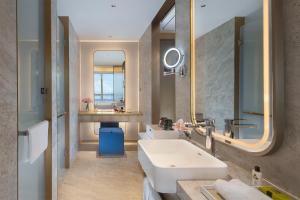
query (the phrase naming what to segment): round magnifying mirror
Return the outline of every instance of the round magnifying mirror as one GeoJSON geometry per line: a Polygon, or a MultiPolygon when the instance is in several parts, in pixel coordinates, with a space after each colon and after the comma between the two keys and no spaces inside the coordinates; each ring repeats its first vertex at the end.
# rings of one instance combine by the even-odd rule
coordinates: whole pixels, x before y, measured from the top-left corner
{"type": "Polygon", "coordinates": [[[183,55],[180,51],[179,49],[175,48],[170,48],[169,51],[168,49],[164,55],[163,62],[166,68],[172,69],[178,67],[181,63],[183,59],[183,55]]]}

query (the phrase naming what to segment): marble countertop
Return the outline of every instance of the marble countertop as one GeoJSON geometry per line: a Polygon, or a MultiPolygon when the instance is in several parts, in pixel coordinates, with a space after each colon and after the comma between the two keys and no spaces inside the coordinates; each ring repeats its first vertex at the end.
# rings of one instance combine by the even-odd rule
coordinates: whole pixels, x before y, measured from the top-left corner
{"type": "Polygon", "coordinates": [[[142,113],[137,111],[130,111],[122,112],[106,111],[90,111],[88,112],[84,111],[80,111],[79,114],[81,116],[86,116],[97,115],[95,116],[100,115],[107,115],[112,116],[110,115],[117,116],[125,116],[138,115],[142,115],[142,113]]]}
{"type": "MultiPolygon", "coordinates": [[[[183,181],[178,181],[177,184],[177,196],[182,200],[207,200],[207,198],[202,194],[200,190],[201,186],[207,185],[211,185],[216,181],[210,180],[187,180],[183,181]]],[[[228,165],[229,175],[227,178],[228,180],[233,178],[235,179],[239,179],[247,184],[251,184],[251,173],[248,171],[230,162],[224,161],[228,165]]]]}
{"type": "Polygon", "coordinates": [[[83,112],[79,112],[78,116],[79,118],[79,122],[109,122],[113,121],[120,122],[138,122],[142,121],[143,117],[143,115],[141,112],[135,111],[118,112],[110,111],[104,111],[100,110],[102,111],[95,111],[83,112]]]}
{"type": "MultiPolygon", "coordinates": [[[[183,181],[178,181],[177,184],[177,195],[180,200],[207,200],[207,198],[201,193],[201,189],[199,189],[203,186],[208,186],[213,185],[215,181],[213,180],[185,180],[183,181]]],[[[243,182],[249,185],[251,185],[252,175],[251,177],[251,172],[244,169],[231,162],[227,161],[223,161],[228,165],[228,171],[229,169],[227,180],[234,179],[239,179],[243,182]]],[[[268,185],[273,186],[278,190],[284,193],[285,193],[291,197],[296,200],[300,200],[299,198],[288,193],[272,183],[265,179],[264,178],[262,182],[264,186],[265,185],[268,185]]]]}

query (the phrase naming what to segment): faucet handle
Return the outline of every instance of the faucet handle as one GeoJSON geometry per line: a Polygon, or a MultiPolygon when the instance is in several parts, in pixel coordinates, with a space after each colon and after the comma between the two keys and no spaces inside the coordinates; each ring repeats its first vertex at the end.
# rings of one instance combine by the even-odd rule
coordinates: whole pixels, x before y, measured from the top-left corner
{"type": "Polygon", "coordinates": [[[230,133],[232,134],[234,124],[237,122],[246,120],[244,119],[225,119],[224,122],[225,122],[224,133],[230,133]]]}
{"type": "Polygon", "coordinates": [[[213,119],[204,119],[205,125],[208,126],[214,126],[215,124],[215,120],[213,119]]]}

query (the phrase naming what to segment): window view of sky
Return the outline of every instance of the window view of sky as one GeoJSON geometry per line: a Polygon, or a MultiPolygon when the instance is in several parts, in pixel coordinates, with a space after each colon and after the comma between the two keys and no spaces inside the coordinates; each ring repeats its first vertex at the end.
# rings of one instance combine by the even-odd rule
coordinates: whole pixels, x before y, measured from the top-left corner
{"type": "Polygon", "coordinates": [[[123,99],[124,93],[124,74],[122,73],[114,73],[116,74],[110,73],[95,73],[94,76],[94,97],[95,105],[100,105],[104,103],[110,103],[117,102],[123,99]]]}

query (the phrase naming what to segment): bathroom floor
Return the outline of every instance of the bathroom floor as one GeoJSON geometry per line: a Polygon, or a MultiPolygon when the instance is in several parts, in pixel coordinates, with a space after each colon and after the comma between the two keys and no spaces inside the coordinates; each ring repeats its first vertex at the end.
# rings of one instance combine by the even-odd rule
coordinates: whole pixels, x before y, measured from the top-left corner
{"type": "Polygon", "coordinates": [[[95,152],[86,152],[82,151],[78,153],[77,158],[70,169],[65,171],[64,177],[58,188],[58,200],[132,200],[142,200],[143,184],[143,172],[139,165],[137,158],[137,151],[130,151],[126,152],[126,157],[122,158],[97,158],[95,152]]]}

